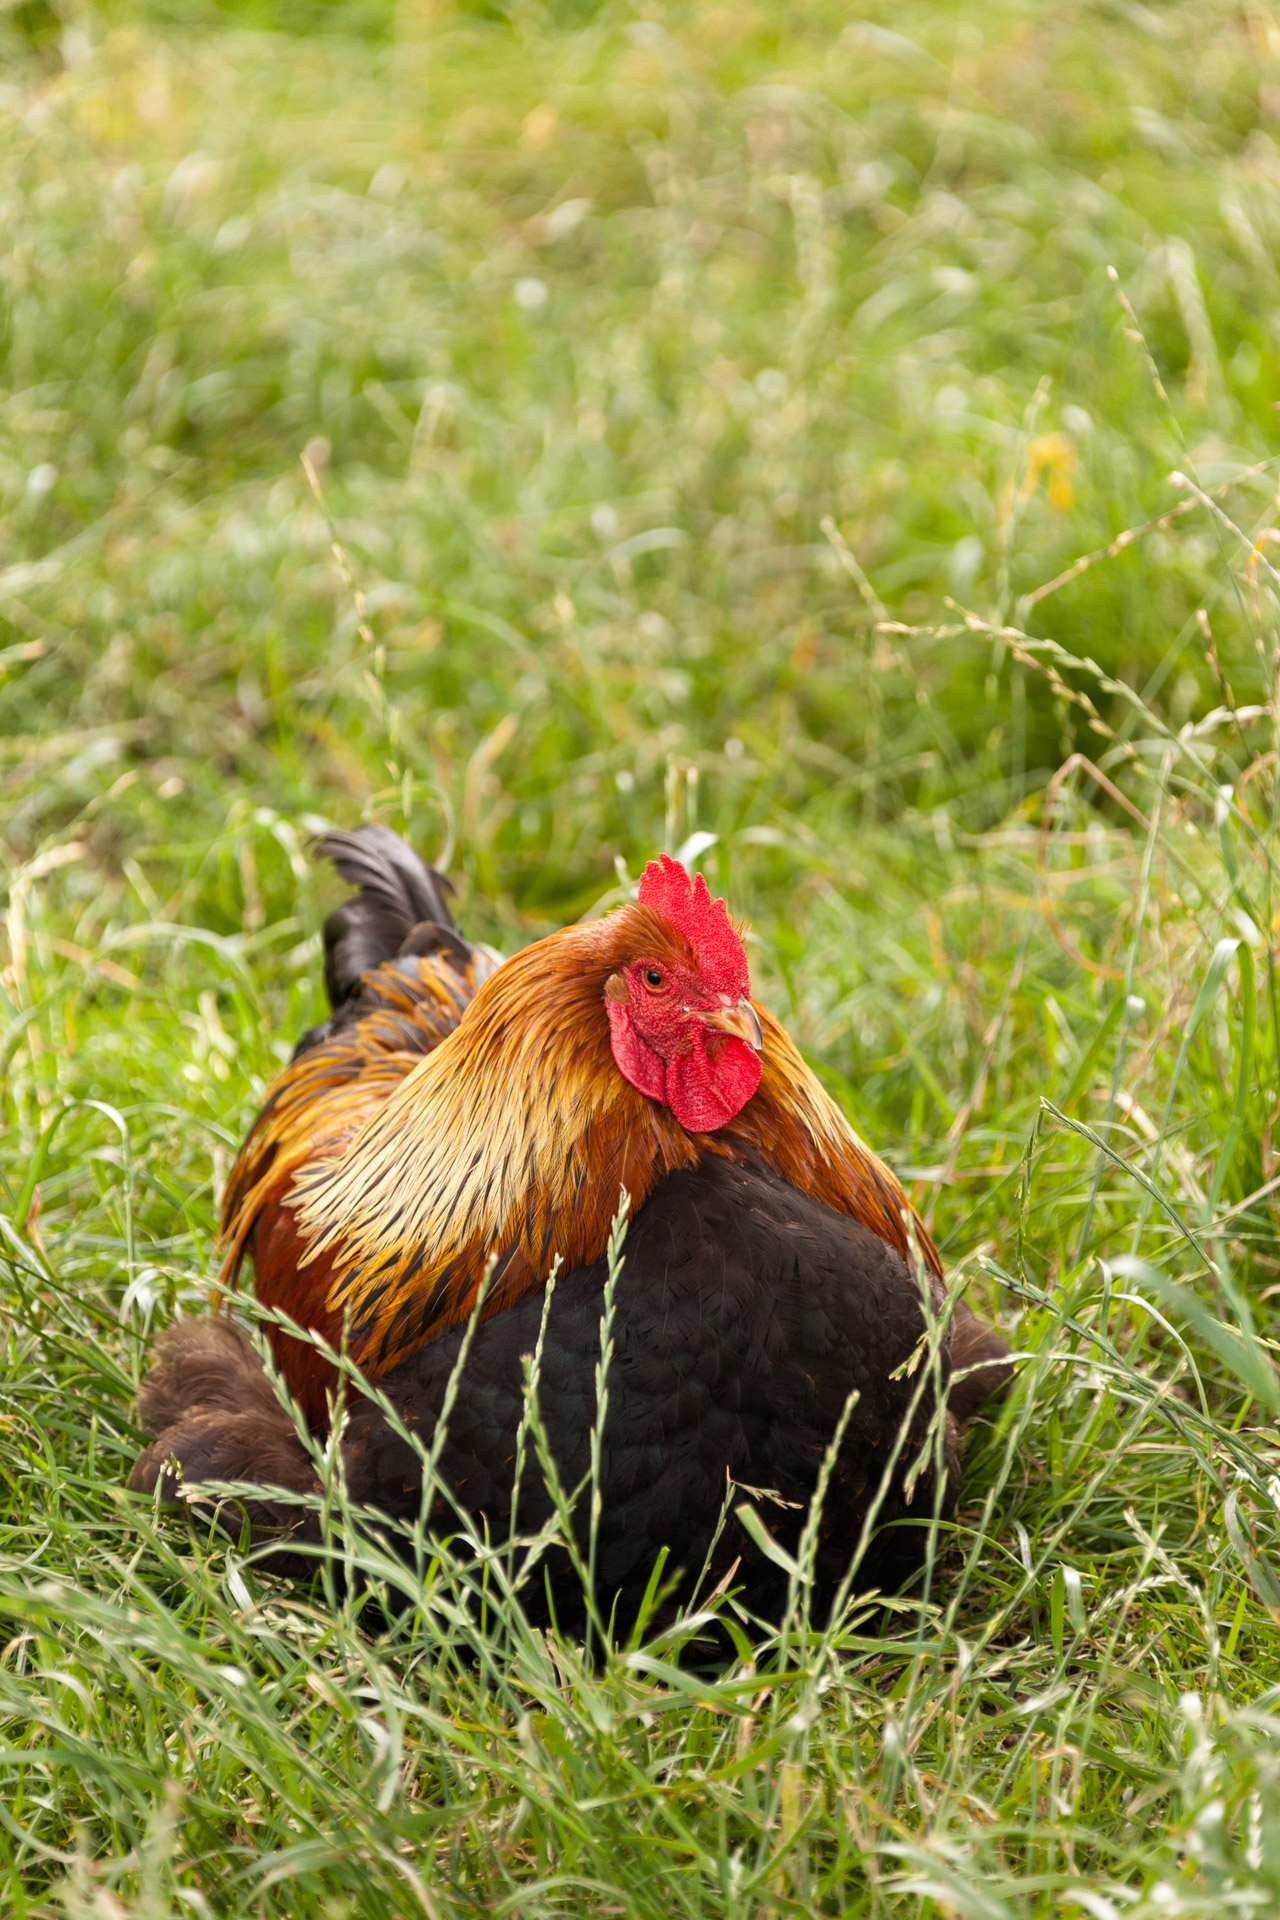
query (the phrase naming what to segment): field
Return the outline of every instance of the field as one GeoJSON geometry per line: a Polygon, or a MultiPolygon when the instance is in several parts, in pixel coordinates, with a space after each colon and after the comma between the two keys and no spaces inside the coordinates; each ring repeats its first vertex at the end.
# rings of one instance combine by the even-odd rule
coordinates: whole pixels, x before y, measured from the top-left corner
{"type": "MultiPolygon", "coordinates": [[[[1280,1898],[1280,967],[1280,453],[1280,9],[1266,0],[808,0],[808,5],[419,0],[23,0],[0,11],[0,863],[3,867],[0,1184],[0,1908],[16,1918],[618,1916],[641,1920],[760,1920],[773,1914],[944,1917],[1258,1915],[1280,1898]],[[132,1401],[154,1331],[207,1297],[220,1184],[267,1081],[321,1005],[317,927],[338,889],[306,856],[315,829],[375,817],[407,832],[456,876],[464,926],[508,951],[616,897],[655,849],[684,850],[753,925],[752,977],[865,1135],[907,1179],[956,1279],[1023,1356],[1013,1396],[971,1439],[957,1521],[937,1533],[928,1583],[877,1636],[864,1606],[820,1631],[797,1603],[777,1634],[732,1602],[740,1657],[715,1670],[681,1655],[681,1634],[593,1655],[532,1631],[497,1577],[478,1616],[466,1541],[443,1532],[418,1567],[415,1616],[394,1632],[327,1585],[287,1589],[241,1548],[126,1496],[132,1401]]],[[[379,1553],[331,1475],[334,1554],[379,1573],[379,1553]]]]}

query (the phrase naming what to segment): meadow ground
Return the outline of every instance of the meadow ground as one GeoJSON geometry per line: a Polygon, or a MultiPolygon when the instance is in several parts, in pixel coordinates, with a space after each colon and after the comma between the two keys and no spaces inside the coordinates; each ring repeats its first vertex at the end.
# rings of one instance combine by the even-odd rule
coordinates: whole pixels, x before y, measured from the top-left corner
{"type": "MultiPolygon", "coordinates": [[[[4,863],[0,1600],[0,1905],[21,1916],[562,1916],[1253,1915],[1280,1900],[1280,1388],[1271,1358],[1280,1282],[1277,676],[1280,569],[1280,11],[1266,0],[901,0],[895,5],[434,4],[23,0],[0,11],[0,199],[5,237],[0,433],[0,859],[4,863]],[[219,1185],[265,1083],[319,1007],[316,927],[336,888],[305,856],[314,828],[382,817],[451,865],[467,929],[510,949],[607,898],[658,847],[690,849],[754,927],[753,974],[860,1128],[907,1178],[957,1276],[1024,1355],[1018,1390],[971,1444],[959,1517],[938,1538],[928,1586],[878,1639],[863,1608],[817,1633],[797,1605],[772,1638],[739,1611],[739,1660],[715,1673],[678,1660],[679,1638],[619,1648],[602,1665],[529,1631],[492,1569],[487,1612],[469,1608],[467,1543],[442,1537],[417,1568],[417,1615],[392,1635],[351,1605],[280,1586],[243,1551],[127,1499],[131,1400],[153,1331],[206,1296],[219,1185]]],[[[332,1485],[334,1551],[379,1565],[332,1485]]]]}

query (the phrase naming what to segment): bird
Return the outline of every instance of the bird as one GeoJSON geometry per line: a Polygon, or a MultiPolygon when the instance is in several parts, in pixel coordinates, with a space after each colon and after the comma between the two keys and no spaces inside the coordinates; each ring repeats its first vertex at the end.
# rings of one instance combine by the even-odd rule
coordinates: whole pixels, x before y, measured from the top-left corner
{"type": "MultiPolygon", "coordinates": [[[[339,1416],[343,1474],[352,1501],[395,1522],[420,1516],[423,1448],[433,1448],[453,1505],[494,1537],[548,1520],[553,1494],[531,1453],[515,1488],[516,1437],[526,1405],[528,1356],[538,1352],[537,1405],[562,1486],[577,1488],[592,1465],[604,1307],[611,1327],[594,1564],[601,1603],[634,1617],[660,1560],[676,1605],[706,1579],[731,1587],[760,1618],[777,1617],[819,1475],[826,1476],[810,1573],[815,1606],[830,1604],[860,1543],[863,1588],[899,1592],[920,1574],[930,1517],[955,1505],[961,1427],[1011,1379],[1007,1342],[946,1290],[941,1258],[895,1176],[858,1135],[777,1018],[752,994],[744,929],[698,875],[665,853],[647,864],[632,900],[546,936],[506,959],[463,936],[452,917],[452,884],[385,824],[325,832],[314,848],[354,890],[323,925],[328,1017],[305,1033],[270,1089],[233,1165],[222,1200],[223,1295],[251,1262],[272,1364],[228,1311],[178,1321],[161,1338],[136,1406],[147,1444],[128,1485],[163,1502],[200,1499],[202,1483],[240,1481],[254,1538],[288,1547],[317,1538],[317,1464],[297,1425],[322,1440],[339,1416]]],[[[562,1554],[531,1601],[570,1619],[585,1604],[571,1555],[562,1554]]]]}

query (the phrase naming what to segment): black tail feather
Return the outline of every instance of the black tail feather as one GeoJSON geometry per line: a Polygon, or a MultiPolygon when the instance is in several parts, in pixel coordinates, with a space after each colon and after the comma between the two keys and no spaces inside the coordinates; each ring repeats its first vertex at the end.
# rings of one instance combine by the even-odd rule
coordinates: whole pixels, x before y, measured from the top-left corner
{"type": "Polygon", "coordinates": [[[315,853],[330,860],[343,878],[360,891],[328,916],[324,928],[325,982],[330,1004],[336,1010],[352,996],[363,972],[402,953],[411,939],[418,940],[412,951],[430,951],[435,946],[463,948],[445,898],[453,889],[444,875],[427,866],[399,835],[375,822],[350,832],[332,831],[316,840],[315,853]],[[439,932],[423,934],[424,925],[439,932]]]}
{"type": "Polygon", "coordinates": [[[446,877],[426,865],[402,837],[381,823],[370,823],[350,832],[333,830],[316,839],[314,851],[332,862],[343,879],[402,919],[405,932],[421,921],[430,921],[450,928],[455,925],[444,896],[454,890],[446,877]]]}

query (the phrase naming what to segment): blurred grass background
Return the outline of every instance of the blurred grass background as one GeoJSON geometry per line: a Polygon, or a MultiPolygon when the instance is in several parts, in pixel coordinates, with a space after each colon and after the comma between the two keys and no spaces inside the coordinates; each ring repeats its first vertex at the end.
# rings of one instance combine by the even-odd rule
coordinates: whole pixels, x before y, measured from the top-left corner
{"type": "Polygon", "coordinates": [[[1274,956],[1280,10],[1262,0],[955,0],[949,5],[499,5],[24,2],[0,8],[0,854],[6,891],[0,1164],[7,1326],[0,1572],[0,1886],[14,1915],[836,1914],[1256,1913],[1280,1888],[1280,1687],[1274,1319],[1280,999],[1274,956]],[[759,1640],[752,1660],[712,1680],[476,1634],[452,1615],[447,1552],[409,1644],[277,1586],[221,1544],[123,1506],[131,1396],[153,1327],[205,1296],[219,1183],[270,1076],[319,1007],[316,927],[335,885],[306,862],[309,832],[376,815],[452,867],[468,931],[511,949],[605,898],[658,847],[690,848],[754,928],[753,975],[867,1136],[905,1173],[950,1259],[1029,1359],[1011,1406],[969,1452],[965,1504],[929,1604],[885,1638],[759,1640]]]}

